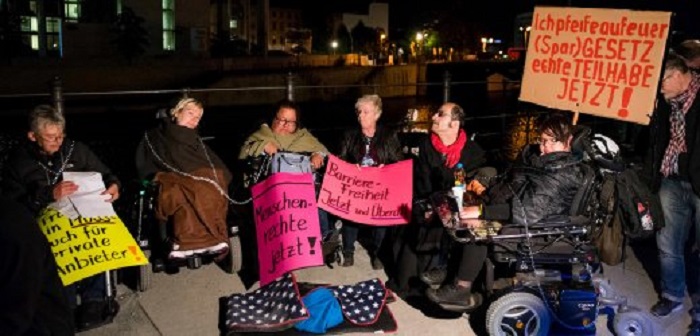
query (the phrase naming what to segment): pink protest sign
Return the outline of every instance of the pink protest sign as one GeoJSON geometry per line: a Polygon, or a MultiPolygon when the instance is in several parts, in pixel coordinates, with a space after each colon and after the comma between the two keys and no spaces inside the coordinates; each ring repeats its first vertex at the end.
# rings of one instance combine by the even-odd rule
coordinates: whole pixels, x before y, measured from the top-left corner
{"type": "Polygon", "coordinates": [[[359,168],[354,164],[347,163],[334,156],[330,155],[318,201],[319,207],[340,217],[359,223],[377,226],[383,226],[405,224],[409,222],[411,214],[412,196],[412,160],[406,160],[380,167],[365,167],[359,168]]]}
{"type": "Polygon", "coordinates": [[[252,187],[253,204],[257,238],[260,279],[261,287],[287,272],[306,267],[323,265],[323,258],[321,249],[318,210],[315,199],[314,185],[311,174],[277,173],[252,187]]]}

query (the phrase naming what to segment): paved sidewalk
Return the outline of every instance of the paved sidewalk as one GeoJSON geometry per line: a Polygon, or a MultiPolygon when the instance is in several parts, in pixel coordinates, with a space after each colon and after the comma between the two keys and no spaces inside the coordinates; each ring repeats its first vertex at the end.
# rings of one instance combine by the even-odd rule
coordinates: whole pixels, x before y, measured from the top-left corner
{"type": "MultiPolygon", "coordinates": [[[[113,323],[102,328],[82,333],[81,336],[133,335],[219,335],[219,297],[245,291],[243,284],[237,275],[227,274],[213,264],[204,266],[198,270],[181,269],[180,273],[173,275],[160,273],[154,275],[152,286],[147,292],[137,293],[122,285],[118,287],[121,310],[113,323]]],[[[428,317],[399,299],[389,306],[399,326],[397,335],[476,335],[470,327],[467,316],[442,319],[428,317]]],[[[632,250],[628,248],[628,259],[625,265],[605,266],[605,276],[619,294],[627,296],[631,304],[645,311],[657,300],[651,280],[632,250]]],[[[359,247],[355,257],[355,266],[350,268],[337,267],[330,269],[324,266],[295,271],[298,281],[339,284],[350,284],[377,277],[386,281],[383,271],[372,271],[366,252],[359,247]]],[[[657,335],[684,335],[690,320],[687,309],[668,318],[652,320],[658,326],[657,335]]],[[[598,335],[613,335],[605,326],[605,316],[598,320],[598,335]]],[[[685,308],[691,308],[688,301],[685,308]]]]}

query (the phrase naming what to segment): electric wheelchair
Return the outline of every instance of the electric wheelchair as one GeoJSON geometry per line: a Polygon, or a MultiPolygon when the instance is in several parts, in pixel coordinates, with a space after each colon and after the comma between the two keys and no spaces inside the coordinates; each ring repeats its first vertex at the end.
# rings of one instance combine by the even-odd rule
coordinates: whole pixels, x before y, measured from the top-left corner
{"type": "MultiPolygon", "coordinates": [[[[449,192],[436,193],[431,198],[431,203],[453,240],[459,243],[480,243],[488,245],[489,251],[486,263],[483,287],[487,300],[485,328],[489,335],[596,335],[596,318],[602,311],[615,312],[613,326],[617,335],[654,335],[655,327],[649,314],[628,305],[626,298],[616,295],[612,286],[598,274],[602,266],[599,261],[592,239],[600,229],[611,220],[610,208],[615,205],[601,203],[605,174],[613,174],[625,168],[617,162],[612,162],[600,155],[591,146],[590,129],[578,127],[572,149],[582,151],[584,158],[582,187],[578,190],[568,216],[549,218],[541,222],[524,225],[487,222],[480,228],[472,229],[460,227],[459,210],[455,197],[449,192]],[[505,269],[505,282],[497,283],[495,272],[496,268],[505,269]]],[[[515,201],[512,211],[528,211],[515,201]]]]}
{"type": "Polygon", "coordinates": [[[158,197],[158,183],[149,180],[133,181],[128,192],[124,193],[130,199],[124,200],[127,204],[126,214],[128,219],[126,222],[130,232],[151,263],[137,268],[136,287],[139,291],[145,291],[150,287],[152,273],[164,272],[176,273],[180,267],[186,267],[190,269],[198,269],[204,264],[216,262],[228,273],[234,274],[242,269],[242,252],[237,216],[233,207],[229,206],[227,218],[228,244],[228,252],[224,255],[201,253],[195,253],[183,259],[172,259],[167,257],[170,247],[169,239],[173,224],[171,220],[163,224],[155,218],[155,208],[158,197]]]}

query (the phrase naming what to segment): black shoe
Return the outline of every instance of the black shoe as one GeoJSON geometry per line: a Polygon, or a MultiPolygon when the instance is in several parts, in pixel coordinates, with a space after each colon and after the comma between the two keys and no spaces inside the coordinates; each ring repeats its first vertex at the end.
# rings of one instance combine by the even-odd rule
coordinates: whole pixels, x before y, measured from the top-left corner
{"type": "Polygon", "coordinates": [[[350,267],[354,265],[354,253],[343,252],[343,262],[341,266],[344,267],[350,267]]]}
{"type": "Polygon", "coordinates": [[[112,322],[114,317],[116,316],[120,308],[118,302],[112,299],[111,305],[106,301],[88,301],[83,303],[77,308],[76,317],[76,329],[81,332],[99,327],[112,322]]]}
{"type": "Polygon", "coordinates": [[[445,280],[447,276],[447,272],[446,268],[442,267],[437,267],[429,270],[420,274],[419,277],[421,281],[432,288],[437,289],[445,280]]]}
{"type": "Polygon", "coordinates": [[[689,329],[686,335],[687,336],[700,336],[700,321],[694,320],[689,327],[689,329]]]}
{"type": "Polygon", "coordinates": [[[90,301],[82,303],[77,309],[76,314],[76,327],[79,331],[83,331],[95,328],[101,325],[104,319],[104,315],[106,304],[104,301],[90,301]]]}
{"type": "Polygon", "coordinates": [[[666,298],[662,298],[649,310],[652,314],[658,317],[663,317],[667,316],[672,313],[679,311],[683,309],[683,303],[681,302],[672,301],[666,298]]]}
{"type": "Polygon", "coordinates": [[[442,308],[446,310],[463,312],[475,309],[481,304],[482,298],[478,293],[471,293],[471,288],[458,286],[451,284],[442,286],[438,289],[429,289],[425,292],[428,298],[435,303],[439,304],[442,308]]]}
{"type": "Polygon", "coordinates": [[[377,256],[371,258],[371,265],[373,270],[382,270],[384,267],[383,263],[381,261],[377,256]]]}

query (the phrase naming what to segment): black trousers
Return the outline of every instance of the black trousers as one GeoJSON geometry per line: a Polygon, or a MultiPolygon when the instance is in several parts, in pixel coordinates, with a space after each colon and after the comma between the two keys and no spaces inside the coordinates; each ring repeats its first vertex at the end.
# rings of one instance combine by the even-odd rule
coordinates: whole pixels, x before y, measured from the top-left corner
{"type": "Polygon", "coordinates": [[[488,249],[486,245],[478,244],[468,243],[463,245],[461,259],[457,271],[457,280],[474,282],[484,265],[487,255],[488,249]]]}

